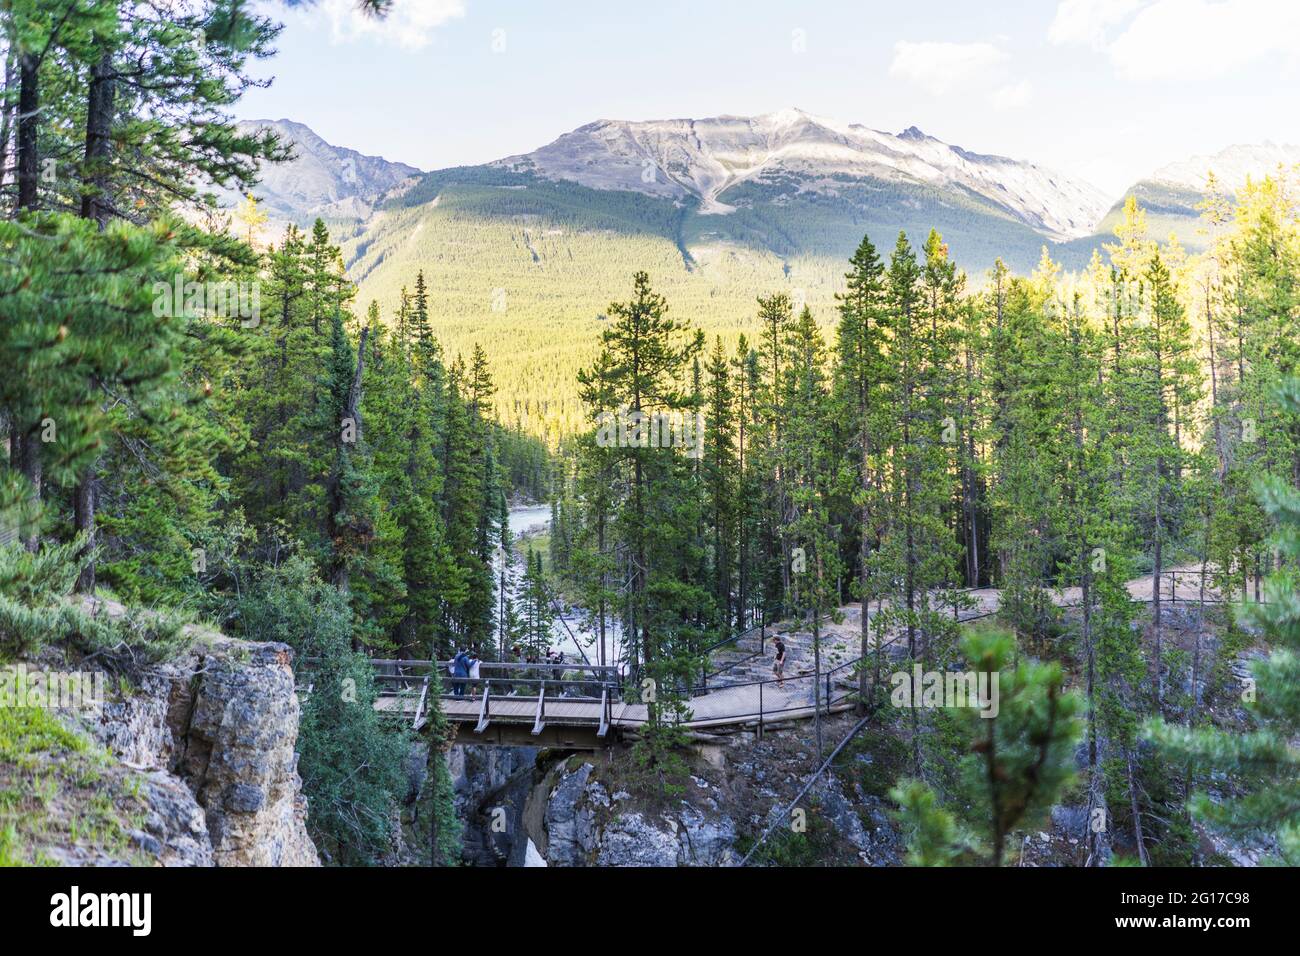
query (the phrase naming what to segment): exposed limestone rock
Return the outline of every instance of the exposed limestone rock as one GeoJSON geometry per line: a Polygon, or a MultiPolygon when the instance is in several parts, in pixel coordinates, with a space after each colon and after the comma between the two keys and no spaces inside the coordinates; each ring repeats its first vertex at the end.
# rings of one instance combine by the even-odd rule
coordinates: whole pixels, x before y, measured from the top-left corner
{"type": "MultiPolygon", "coordinates": [[[[319,857],[306,829],[307,805],[302,792],[295,751],[300,710],[291,667],[292,651],[286,644],[244,642],[208,632],[196,632],[193,647],[178,659],[145,669],[128,692],[115,695],[99,715],[85,722],[89,731],[128,767],[147,774],[148,824],[134,837],[141,848],[165,864],[236,866],[319,866],[319,857]]],[[[96,613],[123,614],[121,607],[96,600],[96,613]]]]}
{"type": "Polygon", "coordinates": [[[307,810],[297,770],[296,744],[299,712],[288,646],[276,644],[248,644],[226,640],[211,643],[196,659],[197,686],[188,702],[189,720],[174,726],[178,772],[189,783],[206,812],[216,865],[318,865],[319,860],[305,827],[307,810]]]}
{"type": "Polygon", "coordinates": [[[737,864],[741,858],[734,848],[737,836],[736,824],[730,817],[724,814],[714,817],[709,817],[689,805],[684,805],[680,812],[681,827],[678,832],[679,842],[678,865],[697,866],[729,866],[737,864]]]}
{"type": "Polygon", "coordinates": [[[857,850],[865,863],[870,861],[869,852],[872,848],[872,842],[856,810],[844,793],[839,780],[834,774],[826,774],[814,785],[813,790],[819,801],[821,810],[837,832],[857,850]]]}
{"type": "Polygon", "coordinates": [[[678,839],[676,822],[667,817],[652,823],[640,813],[630,813],[612,819],[602,832],[596,866],[650,866],[669,867],[678,865],[681,846],[678,839]]]}
{"type": "Polygon", "coordinates": [[[547,860],[549,865],[562,866],[582,866],[588,863],[590,855],[596,847],[595,810],[589,801],[588,784],[593,768],[592,764],[584,762],[574,771],[565,775],[552,792],[546,808],[545,823],[547,838],[547,860]]]}
{"type": "Polygon", "coordinates": [[[145,779],[144,795],[148,808],[143,827],[132,834],[132,839],[142,851],[151,855],[163,866],[213,866],[213,853],[205,814],[186,785],[173,775],[162,771],[152,771],[143,775],[145,779]]]}
{"type": "Polygon", "coordinates": [[[713,866],[734,865],[739,858],[733,847],[738,833],[734,821],[725,814],[706,812],[685,801],[659,812],[624,810],[597,776],[592,762],[572,760],[552,769],[537,792],[545,801],[540,857],[550,866],[713,866]]]}

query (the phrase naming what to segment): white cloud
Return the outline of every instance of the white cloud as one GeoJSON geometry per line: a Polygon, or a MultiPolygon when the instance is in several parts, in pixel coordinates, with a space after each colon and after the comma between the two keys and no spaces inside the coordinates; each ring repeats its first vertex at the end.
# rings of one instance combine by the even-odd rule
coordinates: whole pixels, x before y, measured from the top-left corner
{"type": "Polygon", "coordinates": [[[465,15],[464,0],[395,0],[384,19],[368,16],[359,11],[356,0],[323,0],[318,9],[328,18],[333,43],[346,43],[365,37],[408,49],[421,49],[430,42],[434,30],[448,21],[465,15]]]}
{"type": "Polygon", "coordinates": [[[914,42],[900,41],[895,44],[894,57],[890,67],[890,74],[917,84],[935,96],[942,95],[971,80],[986,74],[994,67],[1006,60],[1008,54],[989,43],[914,42]]]}
{"type": "Polygon", "coordinates": [[[991,97],[991,102],[994,108],[1000,111],[1008,111],[1023,108],[1032,100],[1032,84],[1027,80],[1023,80],[1018,83],[1004,86],[995,91],[991,97]]]}
{"type": "Polygon", "coordinates": [[[1108,29],[1118,24],[1141,6],[1147,0],[1064,0],[1059,5],[1055,16],[1049,28],[1048,39],[1055,45],[1087,45],[1099,50],[1104,48],[1108,29]]]}
{"type": "Polygon", "coordinates": [[[1119,76],[1134,80],[1187,79],[1228,74],[1252,62],[1278,55],[1300,59],[1300,5],[1294,0],[1062,0],[1047,34],[1050,42],[1060,45],[1081,45],[1107,52],[1119,76]],[[1127,20],[1127,27],[1115,32],[1127,20]]]}
{"type": "Polygon", "coordinates": [[[1119,75],[1131,79],[1187,79],[1223,75],[1270,56],[1300,57],[1300,6],[1293,0],[1160,0],[1142,10],[1129,26],[1109,47],[1110,57],[1119,75]]]}

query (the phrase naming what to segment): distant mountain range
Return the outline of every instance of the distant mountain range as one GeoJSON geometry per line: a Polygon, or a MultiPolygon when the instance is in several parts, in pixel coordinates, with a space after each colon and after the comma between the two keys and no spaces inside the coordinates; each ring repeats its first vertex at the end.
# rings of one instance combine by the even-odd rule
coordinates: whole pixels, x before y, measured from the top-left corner
{"type": "MultiPolygon", "coordinates": [[[[420,270],[426,277],[440,340],[451,355],[482,344],[504,383],[497,405],[510,417],[562,395],[562,407],[545,410],[547,420],[574,425],[579,414],[573,384],[577,371],[591,359],[611,301],[627,296],[633,271],[646,270],[677,316],[733,344],[741,333],[756,337],[754,296],[785,290],[830,323],[849,257],[865,234],[887,258],[901,229],[918,248],[932,227],[940,230],[953,258],[979,282],[998,256],[1021,274],[1031,271],[1044,248],[1066,268],[1080,268],[1111,234],[1123,203],[1082,182],[1025,161],[973,153],[910,128],[896,135],[787,110],[760,116],[630,122],[604,120],[583,126],[532,152],[486,164],[429,171],[330,145],[305,126],[285,120],[251,123],[272,128],[295,147],[297,159],[265,170],[257,193],[277,226],[324,217],[342,248],[362,309],[373,299],[390,316],[420,270]]],[[[1190,249],[1205,241],[1196,228],[1204,171],[1214,167],[1228,192],[1246,179],[1300,161],[1300,147],[1240,146],[1163,168],[1131,187],[1147,210],[1149,231],[1159,238],[1175,232],[1190,249]]]]}
{"type": "MultiPolygon", "coordinates": [[[[752,246],[785,257],[803,252],[846,254],[865,232],[887,247],[900,227],[917,239],[932,225],[943,233],[955,257],[970,269],[981,269],[997,254],[1019,268],[1030,268],[1044,243],[1069,266],[1081,261],[1110,233],[1123,205],[1089,184],[1026,161],[974,153],[931,137],[912,127],[895,135],[790,109],[755,117],[730,116],[638,122],[602,120],[581,127],[530,153],[508,157],[486,165],[424,173],[416,167],[329,144],[307,126],[285,119],[242,122],[241,129],[270,128],[295,148],[294,161],[265,167],[256,193],[275,224],[293,221],[305,226],[318,216],[349,233],[362,229],[383,204],[410,206],[402,194],[425,181],[438,186],[514,177],[522,189],[528,180],[571,184],[602,193],[630,193],[668,201],[686,214],[678,217],[684,264],[690,266],[692,237],[752,246]],[[822,235],[805,235],[820,220],[822,235]]],[[[1147,208],[1154,235],[1176,234],[1194,248],[1200,241],[1195,224],[1207,171],[1213,169],[1229,193],[1250,177],[1300,163],[1300,145],[1240,145],[1167,165],[1128,189],[1147,208]]],[[[218,199],[228,206],[240,198],[226,190],[218,199]]]]}
{"type": "Polygon", "coordinates": [[[914,126],[897,135],[816,117],[795,108],[761,116],[631,122],[603,120],[582,127],[529,154],[504,159],[493,165],[600,189],[627,190],[685,201],[696,200],[700,214],[725,214],[735,211],[735,202],[851,199],[854,188],[864,183],[916,187],[946,193],[987,206],[991,214],[1004,214],[1051,239],[1070,239],[1087,233],[1108,207],[1107,197],[1094,187],[1027,162],[972,153],[927,136],[914,126]]]}
{"type": "MultiPolygon", "coordinates": [[[[1124,197],[1133,194],[1147,212],[1148,232],[1161,240],[1172,233],[1188,248],[1200,248],[1206,239],[1198,232],[1200,212],[1196,207],[1204,199],[1207,173],[1213,170],[1221,189],[1230,196],[1242,187],[1248,178],[1258,178],[1300,165],[1300,145],[1280,145],[1266,143],[1254,145],[1232,145],[1214,154],[1197,156],[1162,167],[1126,190],[1124,197]]],[[[1108,237],[1120,217],[1123,201],[1122,197],[1098,224],[1095,232],[1108,237]]]]}

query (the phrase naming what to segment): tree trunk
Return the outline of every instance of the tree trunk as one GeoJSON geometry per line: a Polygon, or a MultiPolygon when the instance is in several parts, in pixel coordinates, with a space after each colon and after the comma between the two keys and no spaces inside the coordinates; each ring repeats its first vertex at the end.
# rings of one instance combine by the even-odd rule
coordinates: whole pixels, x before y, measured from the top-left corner
{"type": "Polygon", "coordinates": [[[80,210],[80,217],[95,220],[102,231],[111,216],[112,204],[108,193],[109,181],[106,165],[111,151],[111,133],[116,87],[110,53],[104,53],[93,67],[87,96],[87,111],[85,149],[85,172],[80,210]]]}
{"type": "MultiPolygon", "coordinates": [[[[31,52],[21,54],[19,60],[20,86],[17,137],[17,177],[18,191],[16,211],[35,210],[38,205],[38,182],[39,76],[40,58],[31,52]]],[[[14,456],[22,473],[30,482],[29,497],[34,519],[42,498],[41,478],[42,474],[40,441],[38,436],[39,422],[14,420],[13,433],[19,452],[14,456]]],[[[28,550],[34,553],[39,546],[39,533],[34,522],[32,531],[25,543],[28,550]]]]}
{"type": "Polygon", "coordinates": [[[79,594],[94,594],[96,582],[96,567],[93,552],[96,542],[96,525],[95,520],[96,498],[96,482],[94,476],[95,469],[93,465],[79,480],[74,490],[74,526],[77,532],[87,534],[86,541],[81,553],[83,564],[77,579],[75,589],[79,594]]]}
{"type": "Polygon", "coordinates": [[[15,104],[10,95],[18,80],[18,64],[17,53],[11,45],[6,55],[4,75],[4,104],[0,112],[0,186],[4,183],[8,166],[10,142],[13,134],[13,123],[15,104]]]}
{"type": "Polygon", "coordinates": [[[606,645],[606,593],[607,581],[603,563],[606,545],[605,540],[605,510],[603,500],[598,506],[597,550],[601,565],[598,604],[599,649],[598,658],[600,665],[604,666],[607,662],[606,645]]]}
{"type": "Polygon", "coordinates": [[[1163,459],[1157,459],[1156,470],[1155,519],[1155,535],[1153,555],[1153,597],[1152,608],[1154,628],[1156,687],[1157,706],[1162,706],[1164,683],[1162,657],[1162,635],[1163,637],[1161,594],[1161,576],[1163,564],[1163,459]]]}
{"type": "MultiPolygon", "coordinates": [[[[814,712],[815,732],[818,760],[819,764],[824,752],[821,712],[822,705],[821,682],[820,616],[820,581],[819,584],[819,594],[814,600],[813,617],[814,683],[814,712]]],[[[829,700],[825,703],[829,706],[829,700]]]]}
{"type": "Polygon", "coordinates": [[[20,88],[17,136],[17,182],[18,186],[17,211],[36,209],[38,204],[38,180],[39,172],[38,141],[39,119],[39,78],[40,58],[31,52],[20,55],[20,88]]]}
{"type": "MultiPolygon", "coordinates": [[[[88,91],[85,148],[85,171],[80,212],[80,217],[94,220],[101,232],[105,229],[111,215],[108,193],[108,177],[104,166],[109,156],[111,144],[111,126],[116,90],[110,53],[104,53],[93,67],[88,91]]],[[[86,541],[82,554],[83,566],[76,583],[76,592],[86,594],[94,593],[96,570],[93,552],[96,542],[96,480],[98,465],[97,460],[79,475],[74,492],[74,532],[85,535],[86,541]]]]}
{"type": "MultiPolygon", "coordinates": [[[[363,400],[363,380],[365,353],[370,326],[363,327],[359,337],[357,359],[342,418],[351,418],[354,424],[354,445],[360,446],[362,435],[361,405],[363,400]]],[[[330,509],[328,519],[328,531],[331,541],[335,541],[341,530],[338,525],[338,517],[346,508],[342,487],[342,464],[343,442],[340,422],[335,424],[339,430],[335,439],[337,448],[335,469],[330,478],[330,509]]],[[[350,585],[350,575],[348,563],[335,554],[332,582],[341,591],[347,593],[350,585]]],[[[353,651],[359,651],[361,647],[359,638],[354,630],[353,651]]]]}
{"type": "Polygon", "coordinates": [[[1143,867],[1148,867],[1150,863],[1145,844],[1140,808],[1138,803],[1136,783],[1134,778],[1133,759],[1131,751],[1126,754],[1127,760],[1127,778],[1133,821],[1135,843],[1140,861],[1143,867]]]}
{"type": "Polygon", "coordinates": [[[41,500],[42,478],[42,467],[40,439],[35,429],[29,430],[24,429],[21,424],[15,421],[11,435],[11,458],[17,465],[19,470],[29,481],[29,503],[32,510],[30,517],[32,521],[31,531],[24,543],[28,551],[35,553],[39,547],[39,528],[38,513],[41,500]]]}
{"type": "MultiPolygon", "coordinates": [[[[870,623],[868,611],[870,596],[870,546],[871,522],[869,457],[870,451],[870,437],[864,420],[861,456],[861,486],[864,500],[861,510],[861,532],[859,545],[861,618],[860,623],[860,655],[858,689],[858,713],[866,714],[868,700],[867,670],[863,663],[868,657],[870,641],[870,623]]],[[[865,419],[866,409],[863,413],[865,419]]]]}

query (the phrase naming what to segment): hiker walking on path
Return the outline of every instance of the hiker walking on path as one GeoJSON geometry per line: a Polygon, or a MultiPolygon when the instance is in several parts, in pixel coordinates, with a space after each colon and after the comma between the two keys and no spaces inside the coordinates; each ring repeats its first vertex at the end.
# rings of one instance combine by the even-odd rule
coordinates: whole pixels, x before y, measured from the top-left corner
{"type": "Polygon", "coordinates": [[[777,679],[778,687],[783,687],[784,679],[784,669],[786,661],[786,646],[778,635],[774,640],[774,645],[776,654],[773,667],[774,673],[777,679]]]}

